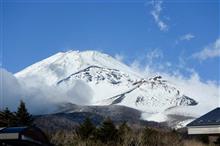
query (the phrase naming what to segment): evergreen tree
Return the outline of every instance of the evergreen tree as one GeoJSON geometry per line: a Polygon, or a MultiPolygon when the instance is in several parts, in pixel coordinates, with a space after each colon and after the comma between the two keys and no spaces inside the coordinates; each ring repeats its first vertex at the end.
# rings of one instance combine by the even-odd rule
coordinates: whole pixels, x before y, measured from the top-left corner
{"type": "Polygon", "coordinates": [[[118,134],[120,139],[120,141],[122,144],[125,139],[126,135],[127,135],[131,132],[132,132],[130,127],[128,126],[126,122],[124,122],[119,126],[118,130],[118,134]]]}
{"type": "Polygon", "coordinates": [[[123,122],[119,127],[118,129],[119,135],[123,135],[131,131],[131,129],[127,124],[126,122],[123,122]]]}
{"type": "Polygon", "coordinates": [[[96,129],[96,128],[91,121],[90,118],[86,118],[83,123],[79,125],[80,126],[76,128],[76,134],[82,139],[87,139],[92,137],[96,129]]]}
{"type": "Polygon", "coordinates": [[[29,114],[27,110],[24,102],[22,101],[20,101],[20,104],[16,113],[17,122],[18,126],[27,126],[31,125],[33,121],[32,117],[33,116],[29,114]]]}
{"type": "Polygon", "coordinates": [[[118,131],[115,126],[111,119],[109,118],[108,118],[105,120],[104,121],[100,127],[97,132],[97,138],[101,140],[102,142],[106,143],[113,142],[117,142],[119,138],[118,137],[118,131]]]}
{"type": "Polygon", "coordinates": [[[5,110],[1,111],[0,112],[0,127],[6,127],[15,126],[16,122],[16,118],[14,113],[12,113],[6,106],[5,110]]]}

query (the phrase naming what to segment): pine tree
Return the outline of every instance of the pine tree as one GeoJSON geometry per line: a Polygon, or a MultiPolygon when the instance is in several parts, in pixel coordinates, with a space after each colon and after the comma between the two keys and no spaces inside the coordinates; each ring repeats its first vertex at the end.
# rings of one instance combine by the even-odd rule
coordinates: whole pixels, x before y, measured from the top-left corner
{"type": "Polygon", "coordinates": [[[123,135],[131,131],[131,128],[126,124],[128,123],[124,122],[119,126],[118,131],[119,131],[119,135],[123,135]]]}
{"type": "Polygon", "coordinates": [[[76,133],[80,138],[84,140],[85,139],[91,138],[93,135],[96,129],[96,128],[91,121],[90,118],[86,118],[83,123],[79,125],[80,126],[76,128],[76,133]]]}
{"type": "Polygon", "coordinates": [[[16,118],[14,113],[12,113],[6,106],[5,110],[1,111],[0,112],[0,127],[6,127],[15,126],[16,122],[16,118]]]}
{"type": "Polygon", "coordinates": [[[16,113],[17,122],[18,126],[30,126],[32,123],[33,122],[32,115],[29,114],[27,110],[24,102],[22,101],[20,101],[20,104],[16,113]]]}
{"type": "Polygon", "coordinates": [[[125,139],[126,135],[127,135],[131,132],[131,128],[128,126],[126,122],[124,122],[119,126],[118,131],[118,132],[121,144],[125,139]]]}
{"type": "Polygon", "coordinates": [[[114,142],[112,141],[117,142],[118,140],[118,131],[115,126],[111,119],[109,118],[108,118],[105,120],[104,121],[100,127],[97,132],[97,136],[99,140],[100,138],[100,140],[105,143],[114,142]]]}

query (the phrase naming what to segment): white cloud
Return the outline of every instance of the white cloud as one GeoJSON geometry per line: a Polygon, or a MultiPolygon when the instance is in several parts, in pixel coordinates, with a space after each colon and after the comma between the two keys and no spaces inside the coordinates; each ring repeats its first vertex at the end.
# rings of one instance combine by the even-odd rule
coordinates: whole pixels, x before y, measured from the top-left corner
{"type": "Polygon", "coordinates": [[[124,58],[124,56],[120,54],[115,54],[114,58],[119,61],[122,62],[123,62],[124,58]]]}
{"type": "Polygon", "coordinates": [[[187,40],[185,41],[190,41],[192,39],[196,37],[191,33],[188,33],[180,37],[181,42],[182,41],[187,40]]]}
{"type": "Polygon", "coordinates": [[[163,52],[159,49],[154,49],[150,51],[149,51],[146,56],[148,62],[149,61],[150,63],[155,59],[163,58],[163,52]]]}
{"type": "Polygon", "coordinates": [[[146,73],[150,76],[151,75],[153,75],[154,71],[156,68],[159,69],[170,67],[173,65],[171,63],[167,61],[164,64],[160,62],[164,61],[163,60],[164,55],[162,50],[161,50],[157,48],[155,49],[150,49],[146,54],[145,52],[143,53],[135,59],[133,60],[129,66],[135,70],[140,73],[144,71],[146,73]]]}
{"type": "Polygon", "coordinates": [[[159,1],[155,0],[153,1],[152,2],[153,10],[151,11],[151,15],[152,15],[155,21],[155,22],[158,26],[161,31],[168,31],[168,25],[163,21],[161,19],[162,6],[161,6],[163,2],[164,1],[159,1]]]}
{"type": "Polygon", "coordinates": [[[175,41],[174,45],[176,45],[180,43],[178,42],[185,41],[189,41],[195,38],[195,35],[191,34],[193,33],[188,33],[186,34],[185,34],[181,36],[177,39],[175,41]]]}
{"type": "Polygon", "coordinates": [[[213,58],[220,57],[220,38],[218,38],[215,42],[207,46],[202,50],[199,52],[194,53],[192,56],[193,58],[198,59],[201,61],[211,58],[213,58]]]}
{"type": "Polygon", "coordinates": [[[12,110],[16,110],[20,100],[23,95],[22,93],[23,93],[22,89],[19,83],[15,77],[10,73],[4,69],[1,69],[0,67],[0,109],[4,108],[6,106],[10,107],[12,110]]]}
{"type": "Polygon", "coordinates": [[[42,82],[38,82],[36,77],[32,76],[29,77],[32,78],[23,82],[17,79],[13,74],[9,72],[4,69],[0,68],[0,107],[3,108],[7,107],[11,110],[15,111],[17,108],[21,99],[25,102],[27,106],[31,113],[35,114],[39,114],[55,112],[59,107],[61,102],[62,103],[66,103],[67,101],[71,101],[72,103],[79,104],[87,104],[92,100],[93,94],[93,93],[90,87],[85,83],[81,81],[76,80],[74,85],[71,89],[62,90],[57,86],[49,86],[45,84],[42,82]],[[81,92],[82,90],[86,92],[81,92]]]}

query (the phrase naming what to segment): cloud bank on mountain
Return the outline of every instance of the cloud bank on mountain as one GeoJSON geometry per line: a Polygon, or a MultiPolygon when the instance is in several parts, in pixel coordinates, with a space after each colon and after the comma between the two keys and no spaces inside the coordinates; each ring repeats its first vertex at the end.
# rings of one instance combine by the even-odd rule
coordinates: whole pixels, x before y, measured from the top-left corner
{"type": "Polygon", "coordinates": [[[33,79],[38,77],[31,76],[32,79],[28,80],[30,81],[25,83],[23,82],[18,80],[13,74],[2,68],[0,70],[0,105],[1,109],[3,109],[7,107],[15,112],[19,104],[20,100],[24,100],[29,110],[34,114],[38,114],[55,112],[58,110],[60,103],[66,103],[70,101],[70,102],[81,105],[82,104],[88,104],[92,98],[92,92],[89,86],[84,83],[85,82],[80,81],[76,81],[74,87],[65,91],[61,90],[56,86],[49,86],[41,82],[37,82],[39,81],[33,79]]]}
{"type": "Polygon", "coordinates": [[[0,68],[0,109],[2,109],[6,107],[8,107],[13,110],[17,110],[16,109],[19,104],[19,100],[20,102],[22,95],[23,97],[23,90],[17,79],[13,76],[13,74],[4,69],[0,68]]]}

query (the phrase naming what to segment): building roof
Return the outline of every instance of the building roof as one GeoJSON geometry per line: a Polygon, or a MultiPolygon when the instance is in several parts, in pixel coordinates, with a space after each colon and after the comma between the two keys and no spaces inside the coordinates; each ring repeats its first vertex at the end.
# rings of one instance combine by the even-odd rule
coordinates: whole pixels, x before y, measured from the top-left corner
{"type": "Polygon", "coordinates": [[[46,136],[41,129],[38,128],[34,126],[30,126],[32,127],[10,127],[0,128],[0,146],[2,141],[3,142],[10,145],[14,146],[15,145],[25,145],[22,143],[26,143],[28,145],[49,145],[49,142],[46,136]]]}
{"type": "Polygon", "coordinates": [[[209,112],[193,121],[186,126],[203,126],[216,125],[220,125],[220,107],[217,108],[209,112]]]}
{"type": "Polygon", "coordinates": [[[21,132],[26,130],[28,128],[26,127],[6,127],[8,128],[4,127],[6,128],[1,128],[0,131],[0,133],[21,133],[21,132]]]}

